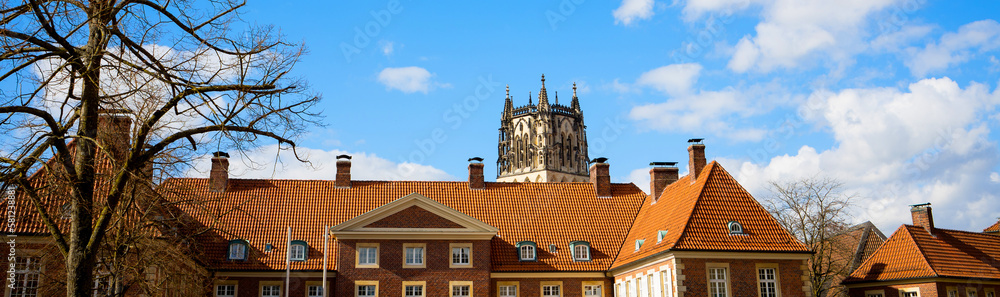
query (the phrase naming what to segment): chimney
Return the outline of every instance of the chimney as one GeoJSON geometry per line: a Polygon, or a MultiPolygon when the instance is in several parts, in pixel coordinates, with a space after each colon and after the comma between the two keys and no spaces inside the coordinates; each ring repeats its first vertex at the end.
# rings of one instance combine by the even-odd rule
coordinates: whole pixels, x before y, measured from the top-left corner
{"type": "Polygon", "coordinates": [[[212,166],[210,174],[209,186],[211,192],[225,192],[228,186],[229,154],[225,152],[218,151],[213,153],[213,157],[211,160],[212,166]]]}
{"type": "Polygon", "coordinates": [[[651,162],[649,165],[653,167],[649,170],[650,176],[650,194],[653,198],[653,204],[657,201],[665,187],[675,182],[679,179],[679,170],[676,166],[677,162],[651,162]]]}
{"type": "Polygon", "coordinates": [[[350,173],[351,165],[351,156],[344,154],[336,157],[337,160],[336,167],[335,188],[351,188],[351,171],[350,173]]]}
{"type": "Polygon", "coordinates": [[[607,158],[600,157],[602,158],[596,158],[592,160],[592,164],[589,169],[590,173],[590,182],[594,184],[596,192],[598,197],[611,197],[609,165],[606,162],[607,158]]]}
{"type": "Polygon", "coordinates": [[[469,175],[468,180],[470,189],[485,189],[484,173],[483,172],[484,169],[483,158],[479,157],[474,157],[469,159],[470,164],[468,165],[469,175]]]}
{"type": "Polygon", "coordinates": [[[694,138],[687,141],[692,144],[688,147],[689,157],[689,175],[691,175],[691,179],[692,184],[696,180],[707,163],[705,155],[705,145],[701,143],[704,138],[694,138]]]}
{"type": "Polygon", "coordinates": [[[99,145],[104,148],[115,160],[122,161],[126,158],[128,150],[131,144],[130,141],[132,119],[127,115],[132,113],[128,110],[118,109],[103,109],[99,111],[97,140],[99,145]]]}
{"type": "Polygon", "coordinates": [[[911,214],[913,225],[925,228],[929,233],[933,234],[934,225],[931,207],[931,203],[925,203],[923,204],[911,205],[911,214]]]}

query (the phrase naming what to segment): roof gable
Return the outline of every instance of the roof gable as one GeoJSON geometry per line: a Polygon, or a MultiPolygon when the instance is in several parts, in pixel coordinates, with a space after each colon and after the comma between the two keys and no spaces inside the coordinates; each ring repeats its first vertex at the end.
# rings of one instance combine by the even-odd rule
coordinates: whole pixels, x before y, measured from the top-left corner
{"type": "Polygon", "coordinates": [[[1000,233],[1000,220],[997,220],[999,221],[988,227],[983,230],[984,233],[991,233],[996,234],[1000,233]]]}
{"type": "Polygon", "coordinates": [[[415,205],[385,217],[363,227],[365,228],[463,228],[463,226],[451,221],[419,206],[415,205]]]}
{"type": "Polygon", "coordinates": [[[1000,237],[987,234],[935,228],[933,236],[922,227],[907,225],[903,225],[866,261],[844,281],[850,283],[928,277],[949,277],[991,279],[1000,279],[1000,242],[1000,237]]]}
{"type": "Polygon", "coordinates": [[[413,238],[436,239],[470,239],[489,240],[497,233],[498,229],[470,216],[442,204],[418,193],[414,192],[332,227],[331,232],[338,239],[370,238],[374,237],[386,239],[408,239],[413,238]],[[448,227],[428,226],[418,222],[405,227],[397,226],[393,227],[378,225],[387,219],[398,218],[414,211],[414,207],[434,217],[443,219],[448,227]]]}

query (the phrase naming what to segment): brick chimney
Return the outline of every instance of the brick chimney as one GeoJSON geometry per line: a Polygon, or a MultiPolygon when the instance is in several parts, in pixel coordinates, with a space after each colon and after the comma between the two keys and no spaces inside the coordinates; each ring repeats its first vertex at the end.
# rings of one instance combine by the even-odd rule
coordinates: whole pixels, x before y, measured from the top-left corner
{"type": "Polygon", "coordinates": [[[469,159],[470,163],[468,167],[469,175],[468,182],[469,180],[469,189],[485,189],[485,183],[483,170],[484,170],[483,158],[478,157],[474,157],[469,159]]]}
{"type": "Polygon", "coordinates": [[[611,189],[609,168],[609,164],[606,163],[607,158],[597,158],[592,160],[592,164],[589,169],[590,175],[590,182],[594,184],[596,192],[598,197],[611,197],[611,189]]]}
{"type": "Polygon", "coordinates": [[[210,174],[209,185],[211,192],[225,192],[228,186],[229,154],[225,152],[218,151],[213,153],[213,157],[211,161],[212,166],[210,174]]]}
{"type": "Polygon", "coordinates": [[[688,149],[689,155],[689,175],[691,175],[691,182],[693,183],[699,177],[701,172],[707,163],[705,155],[705,145],[700,142],[704,141],[701,137],[687,140],[691,144],[688,149]]]}
{"type": "Polygon", "coordinates": [[[123,161],[127,156],[128,150],[131,144],[130,141],[132,119],[127,115],[131,113],[127,110],[109,109],[99,110],[97,139],[99,146],[105,148],[108,153],[110,153],[114,160],[123,161]]]}
{"type": "Polygon", "coordinates": [[[679,179],[679,170],[676,166],[676,162],[651,162],[650,165],[653,166],[650,170],[650,195],[653,199],[653,204],[657,201],[665,187],[675,182],[679,179]]]}
{"type": "Polygon", "coordinates": [[[932,214],[931,203],[925,203],[923,204],[911,205],[911,215],[914,226],[922,227],[930,233],[933,234],[934,226],[933,218],[932,214]]]}
{"type": "Polygon", "coordinates": [[[343,155],[339,155],[335,158],[337,158],[336,167],[335,188],[351,188],[351,156],[345,154],[343,155]]]}

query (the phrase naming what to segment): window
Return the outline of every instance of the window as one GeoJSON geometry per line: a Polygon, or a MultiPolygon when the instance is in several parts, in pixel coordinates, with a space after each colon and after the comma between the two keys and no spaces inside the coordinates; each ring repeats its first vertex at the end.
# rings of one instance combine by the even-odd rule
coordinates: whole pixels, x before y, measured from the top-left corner
{"type": "Polygon", "coordinates": [[[902,295],[904,297],[919,297],[919,293],[917,292],[903,292],[902,295]]]}
{"type": "Polygon", "coordinates": [[[515,245],[518,251],[520,261],[537,261],[537,256],[536,249],[537,245],[533,242],[529,241],[522,241],[515,245]]]}
{"type": "Polygon", "coordinates": [[[971,288],[966,288],[966,297],[978,297],[978,293],[976,288],[973,288],[969,287],[971,288]]]}
{"type": "Polygon", "coordinates": [[[646,296],[648,297],[650,292],[649,293],[647,279],[648,278],[640,276],[638,279],[638,296],[646,296]]]}
{"type": "Polygon", "coordinates": [[[667,231],[665,230],[659,230],[657,234],[657,244],[661,243],[662,241],[665,237],[667,233],[667,231]]]}
{"type": "Polygon", "coordinates": [[[39,258],[31,257],[16,257],[14,260],[15,277],[13,282],[6,285],[10,288],[10,297],[21,297],[36,296],[38,295],[39,279],[41,268],[39,262],[39,258]]]}
{"type": "Polygon", "coordinates": [[[727,226],[730,234],[742,234],[744,233],[741,224],[735,221],[731,221],[727,223],[727,226]]]}
{"type": "Polygon", "coordinates": [[[320,285],[308,285],[307,297],[320,297],[324,296],[323,293],[323,287],[320,285]]]}
{"type": "Polygon", "coordinates": [[[635,241],[635,250],[636,252],[639,251],[640,248],[644,242],[644,239],[640,239],[635,241]]]}
{"type": "Polygon", "coordinates": [[[667,297],[671,297],[673,292],[671,283],[670,271],[665,269],[660,271],[660,275],[663,293],[662,296],[667,297]]]}
{"type": "Polygon", "coordinates": [[[506,285],[502,286],[498,286],[498,293],[499,297],[516,297],[517,295],[517,287],[513,285],[506,285]]]}
{"type": "Polygon", "coordinates": [[[471,267],[472,262],[471,251],[472,246],[471,243],[467,243],[463,244],[451,243],[451,268],[460,267],[471,267]]]}
{"type": "Polygon", "coordinates": [[[289,256],[291,261],[305,261],[307,258],[308,244],[304,241],[296,240],[291,242],[289,256]]]}
{"type": "Polygon", "coordinates": [[[404,288],[404,296],[409,297],[413,297],[424,296],[424,295],[423,291],[424,287],[423,285],[406,285],[404,288]]]}
{"type": "MultiPolygon", "coordinates": [[[[917,288],[902,288],[904,289],[900,289],[900,296],[903,297],[919,297],[919,289],[917,288]]],[[[954,293],[955,291],[957,296],[957,290],[954,290],[954,293]]],[[[951,291],[953,290],[948,290],[951,291]]],[[[950,296],[950,291],[949,294],[950,296]]]]}
{"type": "Polygon", "coordinates": [[[759,296],[764,297],[778,297],[778,292],[776,278],[776,268],[758,268],[758,287],[760,291],[759,296]]]}
{"type": "Polygon", "coordinates": [[[958,297],[958,293],[957,289],[951,288],[948,291],[948,297],[958,297]]]}
{"type": "Polygon", "coordinates": [[[544,285],[546,286],[542,286],[542,296],[549,297],[555,297],[560,296],[560,286],[558,285],[544,285]]]}
{"type": "Polygon", "coordinates": [[[589,242],[583,241],[575,241],[570,243],[571,250],[573,254],[574,261],[591,261],[590,254],[590,246],[589,242]]]}
{"type": "Polygon", "coordinates": [[[549,247],[549,252],[552,253],[556,253],[557,251],[557,246],[554,244],[550,244],[549,247]]]}
{"type": "Polygon", "coordinates": [[[361,268],[378,268],[378,255],[379,243],[357,243],[357,258],[356,267],[361,268]]]}
{"type": "Polygon", "coordinates": [[[467,297],[473,295],[473,290],[472,285],[474,284],[470,281],[450,281],[449,284],[451,294],[450,297],[467,297]]]}
{"type": "Polygon", "coordinates": [[[616,283],[615,286],[615,295],[613,296],[623,296],[624,293],[622,289],[622,283],[616,283]]]}
{"type": "Polygon", "coordinates": [[[984,293],[985,297],[995,297],[995,292],[993,288],[986,288],[984,293]]]}
{"type": "Polygon", "coordinates": [[[248,244],[245,240],[237,239],[238,240],[233,240],[229,242],[228,260],[246,260],[248,244]]]}
{"type": "Polygon", "coordinates": [[[359,285],[361,286],[357,286],[357,296],[377,296],[377,286],[373,285],[359,285]]]}
{"type": "Polygon", "coordinates": [[[426,244],[422,243],[404,243],[403,246],[404,247],[403,266],[405,268],[425,268],[426,266],[425,262],[426,244]]]}
{"type": "Polygon", "coordinates": [[[709,297],[728,297],[727,282],[727,269],[723,267],[717,267],[708,269],[709,289],[709,297]]]}
{"type": "Polygon", "coordinates": [[[885,297],[885,295],[884,290],[869,290],[865,291],[865,297],[885,297]]]}
{"type": "Polygon", "coordinates": [[[264,297],[280,297],[281,295],[281,286],[279,285],[265,285],[261,286],[261,296],[264,297]]]}
{"type": "Polygon", "coordinates": [[[634,280],[629,280],[627,281],[628,291],[628,296],[633,296],[631,297],[637,296],[637,285],[636,280],[632,279],[634,280]]]}
{"type": "Polygon", "coordinates": [[[599,297],[604,295],[602,295],[601,286],[599,285],[584,285],[583,289],[585,297],[599,297]]]}
{"type": "Polygon", "coordinates": [[[217,285],[215,291],[216,295],[214,296],[219,297],[232,297],[236,296],[236,285],[234,284],[224,284],[220,285],[217,285]]]}

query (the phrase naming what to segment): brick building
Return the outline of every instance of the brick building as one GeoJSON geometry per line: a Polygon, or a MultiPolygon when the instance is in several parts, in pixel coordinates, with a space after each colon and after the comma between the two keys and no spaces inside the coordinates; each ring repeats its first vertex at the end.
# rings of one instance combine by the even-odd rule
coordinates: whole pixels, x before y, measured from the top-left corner
{"type": "Polygon", "coordinates": [[[880,248],[842,283],[848,288],[850,297],[886,297],[890,296],[911,297],[995,297],[1000,287],[1000,238],[986,232],[982,233],[943,229],[934,227],[932,211],[929,203],[911,206],[913,225],[901,225],[880,248]]]}

